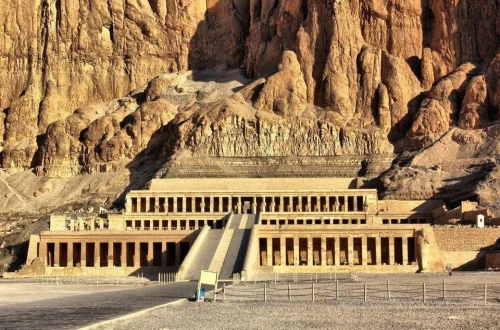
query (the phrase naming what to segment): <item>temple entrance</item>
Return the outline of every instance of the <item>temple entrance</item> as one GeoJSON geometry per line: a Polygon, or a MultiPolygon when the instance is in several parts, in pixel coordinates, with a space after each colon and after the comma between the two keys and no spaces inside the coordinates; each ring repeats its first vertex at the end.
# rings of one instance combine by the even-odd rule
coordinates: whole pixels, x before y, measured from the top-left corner
{"type": "Polygon", "coordinates": [[[243,209],[242,213],[245,214],[252,214],[251,201],[252,200],[242,200],[242,205],[243,209]]]}

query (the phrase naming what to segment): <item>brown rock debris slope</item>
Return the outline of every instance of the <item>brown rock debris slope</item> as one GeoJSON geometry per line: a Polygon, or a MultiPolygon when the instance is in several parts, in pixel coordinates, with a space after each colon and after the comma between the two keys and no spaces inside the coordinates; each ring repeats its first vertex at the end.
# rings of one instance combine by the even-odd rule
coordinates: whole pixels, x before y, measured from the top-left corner
{"type": "Polygon", "coordinates": [[[358,157],[368,163],[377,157],[396,158],[392,165],[360,169],[382,186],[387,196],[402,198],[444,197],[450,203],[470,197],[498,209],[498,187],[500,83],[500,3],[495,0],[351,0],[91,0],[0,0],[3,15],[0,15],[0,162],[2,167],[0,203],[7,210],[33,210],[46,201],[58,206],[92,196],[101,203],[117,200],[126,190],[143,184],[154,175],[168,175],[170,165],[190,159],[248,159],[276,157],[358,157]]]}

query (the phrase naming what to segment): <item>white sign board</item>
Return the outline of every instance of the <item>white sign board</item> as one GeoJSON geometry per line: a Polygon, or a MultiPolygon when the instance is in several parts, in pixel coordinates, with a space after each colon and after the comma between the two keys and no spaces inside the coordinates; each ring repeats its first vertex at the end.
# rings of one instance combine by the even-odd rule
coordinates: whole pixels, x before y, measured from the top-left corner
{"type": "Polygon", "coordinates": [[[198,283],[198,297],[200,297],[200,293],[201,287],[202,284],[213,285],[214,287],[214,303],[216,300],[216,295],[215,293],[218,286],[218,272],[212,271],[208,271],[202,270],[201,272],[200,279],[198,283]]]}

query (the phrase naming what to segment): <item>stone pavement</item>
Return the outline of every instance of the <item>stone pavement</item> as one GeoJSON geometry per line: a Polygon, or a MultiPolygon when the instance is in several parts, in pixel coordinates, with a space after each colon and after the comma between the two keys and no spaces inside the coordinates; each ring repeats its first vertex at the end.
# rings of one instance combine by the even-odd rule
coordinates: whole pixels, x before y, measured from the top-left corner
{"type": "Polygon", "coordinates": [[[197,282],[179,282],[163,285],[153,285],[114,292],[110,292],[68,297],[0,306],[0,329],[74,329],[100,322],[181,299],[192,297],[197,287],[197,282]]]}

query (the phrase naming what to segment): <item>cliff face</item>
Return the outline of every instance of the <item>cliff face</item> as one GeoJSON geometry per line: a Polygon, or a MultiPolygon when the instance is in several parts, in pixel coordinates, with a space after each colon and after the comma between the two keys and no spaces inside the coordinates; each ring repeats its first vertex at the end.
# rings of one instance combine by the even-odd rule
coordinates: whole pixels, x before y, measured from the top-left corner
{"type": "Polygon", "coordinates": [[[233,15],[237,9],[244,13],[246,8],[233,7],[232,1],[122,0],[49,0],[33,1],[17,0],[13,1],[1,0],[2,16],[0,20],[0,111],[0,142],[3,146],[3,167],[27,167],[39,164],[40,160],[35,157],[38,149],[36,137],[46,133],[49,124],[68,117],[79,107],[124,96],[134,89],[161,73],[180,71],[198,67],[202,63],[213,65],[224,62],[235,65],[241,62],[244,55],[245,17],[238,19],[233,15]],[[217,47],[224,47],[224,52],[214,46],[206,47],[210,40],[223,40],[217,47]]]}
{"type": "MultiPolygon", "coordinates": [[[[431,146],[456,127],[476,133],[453,138],[453,143],[468,145],[466,139],[497,127],[500,104],[500,4],[495,0],[474,1],[470,0],[250,0],[242,1],[220,0],[68,0],[14,1],[0,0],[4,14],[0,19],[0,160],[4,168],[37,168],[39,174],[63,176],[122,168],[142,151],[162,156],[166,160],[177,152],[188,151],[194,155],[219,157],[369,155],[418,150],[431,146]],[[219,65],[241,70],[211,69],[219,65]]],[[[481,149],[481,155],[495,158],[499,154],[490,138],[477,140],[491,147],[481,149]]]]}

